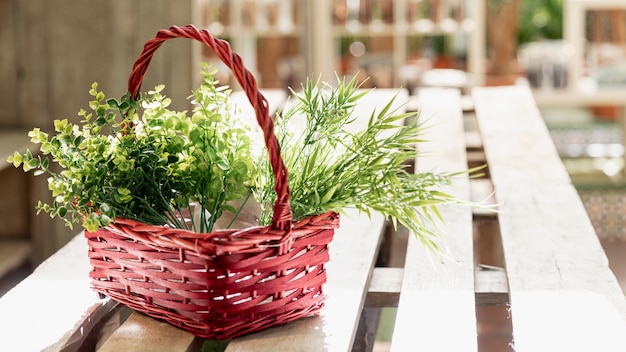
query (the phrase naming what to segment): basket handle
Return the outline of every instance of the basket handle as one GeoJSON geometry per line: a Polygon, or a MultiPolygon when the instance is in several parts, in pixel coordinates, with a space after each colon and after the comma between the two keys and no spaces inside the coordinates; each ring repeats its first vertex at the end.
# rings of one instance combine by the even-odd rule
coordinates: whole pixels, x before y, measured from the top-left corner
{"type": "Polygon", "coordinates": [[[289,202],[290,198],[290,191],[288,187],[288,173],[280,153],[280,147],[274,132],[274,123],[269,113],[267,100],[259,91],[255,77],[244,67],[241,57],[232,51],[229,42],[216,38],[209,31],[197,29],[194,25],[187,25],[182,27],[173,26],[168,29],[160,29],[155,37],[145,42],[142,53],[135,61],[128,82],[128,89],[133,100],[137,100],[144,76],[156,50],[168,39],[177,38],[185,38],[197,40],[211,48],[225,65],[230,69],[245,92],[254,109],[257,121],[264,134],[265,145],[269,155],[269,159],[275,178],[275,190],[277,197],[273,207],[272,228],[290,231],[292,224],[292,213],[289,202]]]}

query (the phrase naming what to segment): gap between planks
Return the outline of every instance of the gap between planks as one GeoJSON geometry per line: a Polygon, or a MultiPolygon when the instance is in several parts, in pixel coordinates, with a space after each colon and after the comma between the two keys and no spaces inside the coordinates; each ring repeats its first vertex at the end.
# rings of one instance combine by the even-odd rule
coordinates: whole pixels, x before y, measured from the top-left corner
{"type": "MultiPolygon", "coordinates": [[[[376,308],[389,307],[397,307],[400,295],[404,273],[404,268],[376,267],[373,272],[364,307],[376,308]]],[[[478,265],[475,270],[474,276],[475,302],[476,306],[493,305],[503,305],[509,303],[509,295],[506,271],[502,268],[485,265],[478,265]]],[[[483,219],[497,221],[497,213],[488,207],[496,204],[493,185],[490,179],[479,178],[470,180],[471,197],[470,201],[481,203],[488,208],[473,208],[472,212],[475,219],[483,219]]]]}

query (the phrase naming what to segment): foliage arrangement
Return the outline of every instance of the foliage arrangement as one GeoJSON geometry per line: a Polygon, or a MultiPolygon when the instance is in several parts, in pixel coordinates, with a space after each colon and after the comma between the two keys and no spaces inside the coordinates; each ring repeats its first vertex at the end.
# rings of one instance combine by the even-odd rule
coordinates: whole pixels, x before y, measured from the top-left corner
{"type": "Polygon", "coordinates": [[[134,103],[126,94],[121,100],[107,99],[94,82],[89,93],[95,98],[89,104],[90,113],[80,110],[81,125],[72,124],[65,120],[56,120],[54,124],[56,133],[51,137],[37,128],[28,133],[33,143],[40,144],[40,155],[34,156],[29,150],[24,154],[15,153],[9,160],[17,167],[21,165],[25,172],[36,168],[36,174],[49,174],[48,183],[54,199],[52,204],[38,203],[38,210],[66,219],[67,225],[81,221],[86,230],[92,231],[107,225],[118,216],[155,225],[166,225],[209,233],[224,210],[236,212],[227,202],[248,196],[255,179],[254,161],[251,154],[249,128],[235,118],[228,97],[229,91],[224,87],[218,87],[213,72],[204,67],[202,84],[191,96],[194,109],[190,117],[186,111],[178,112],[168,110],[171,100],[160,93],[164,86],[158,86],[134,103]],[[190,215],[190,204],[200,208],[199,219],[190,215]],[[50,165],[50,160],[63,170],[57,173],[50,165]]]}
{"type": "MultiPolygon", "coordinates": [[[[52,204],[38,203],[38,209],[64,219],[70,225],[80,221],[89,232],[106,226],[120,216],[153,225],[164,225],[208,233],[218,227],[216,223],[225,212],[234,214],[234,218],[250,205],[260,204],[259,225],[269,224],[275,196],[273,189],[274,181],[267,154],[251,126],[242,123],[230,101],[228,88],[217,84],[212,70],[204,65],[202,85],[191,95],[193,111],[169,111],[170,100],[162,93],[162,85],[133,101],[126,95],[121,100],[107,99],[95,83],[89,92],[95,99],[89,103],[90,112],[80,110],[81,124],[73,124],[64,119],[55,121],[55,135],[50,136],[36,127],[29,134],[33,142],[41,145],[39,155],[15,153],[9,160],[17,167],[47,175],[53,198],[52,204]],[[257,202],[248,202],[252,194],[257,202]]],[[[441,219],[437,206],[459,200],[441,191],[454,174],[408,173],[405,162],[414,158],[424,127],[416,116],[391,109],[395,98],[380,110],[372,112],[365,129],[351,133],[348,127],[355,122],[354,107],[366,95],[353,80],[347,83],[339,81],[335,88],[309,80],[276,118],[276,132],[289,176],[292,209],[295,221],[312,215],[354,207],[368,213],[378,212],[408,227],[429,247],[436,247],[432,225],[441,219]]]]}
{"type": "MultiPolygon", "coordinates": [[[[277,133],[284,161],[289,173],[289,186],[292,193],[291,205],[295,220],[325,212],[353,208],[368,213],[376,211],[391,219],[395,223],[399,221],[430,247],[435,247],[436,233],[432,232],[432,224],[441,218],[437,209],[438,205],[456,201],[453,197],[441,191],[454,175],[446,175],[429,172],[408,173],[406,160],[414,160],[416,153],[416,145],[423,141],[422,134],[426,129],[414,113],[400,113],[392,108],[395,98],[387,103],[380,111],[373,111],[365,128],[351,133],[356,128],[349,128],[357,121],[352,111],[360,99],[366,98],[369,91],[359,90],[354,80],[347,83],[338,80],[336,88],[309,81],[304,85],[301,93],[291,92],[296,101],[277,117],[277,133]]],[[[265,165],[259,165],[260,176],[255,193],[263,209],[261,222],[269,223],[274,194],[271,190],[273,176],[265,159],[265,165]]]]}
{"type": "Polygon", "coordinates": [[[521,7],[518,21],[519,25],[518,42],[520,45],[528,42],[546,39],[562,39],[563,19],[563,0],[526,0],[521,3],[521,7]]]}

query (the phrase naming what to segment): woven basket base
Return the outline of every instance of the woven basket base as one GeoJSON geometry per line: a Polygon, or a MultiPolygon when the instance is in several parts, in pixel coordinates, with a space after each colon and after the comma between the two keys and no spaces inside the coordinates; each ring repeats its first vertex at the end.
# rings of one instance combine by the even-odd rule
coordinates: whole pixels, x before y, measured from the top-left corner
{"type": "MultiPolygon", "coordinates": [[[[89,257],[93,270],[90,274],[93,289],[135,310],[168,322],[203,338],[212,339],[228,339],[319,313],[325,298],[321,287],[326,281],[325,264],[328,260],[328,247],[339,221],[338,214],[332,213],[323,217],[318,217],[293,230],[297,235],[287,250],[271,241],[266,245],[256,245],[254,250],[249,248],[236,252],[205,253],[187,249],[188,244],[179,245],[181,240],[168,228],[163,228],[173,239],[165,240],[154,228],[143,225],[118,224],[92,233],[85,232],[89,246],[89,257]],[[156,237],[160,241],[159,246],[152,242],[156,237]],[[171,246],[165,246],[163,241],[169,242],[171,246]]],[[[206,235],[196,234],[198,241],[206,242],[206,235]]],[[[181,235],[188,242],[190,234],[186,232],[181,235]]],[[[212,238],[207,242],[224,240],[212,238]]]]}

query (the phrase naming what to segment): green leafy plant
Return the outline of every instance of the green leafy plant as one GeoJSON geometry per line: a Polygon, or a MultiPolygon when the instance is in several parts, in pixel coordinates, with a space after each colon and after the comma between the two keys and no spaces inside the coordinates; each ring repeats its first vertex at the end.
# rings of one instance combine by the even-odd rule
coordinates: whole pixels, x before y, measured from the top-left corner
{"type": "MultiPolygon", "coordinates": [[[[8,159],[17,167],[49,176],[48,182],[54,201],[50,204],[38,203],[38,209],[66,220],[68,226],[80,221],[89,232],[107,226],[119,216],[153,225],[163,225],[203,232],[230,226],[239,214],[253,212],[260,225],[270,224],[275,199],[274,178],[260,135],[241,121],[229,99],[230,90],[215,81],[215,71],[203,66],[203,83],[190,97],[193,108],[192,112],[168,110],[171,100],[162,94],[164,86],[159,86],[134,101],[127,95],[120,100],[106,98],[95,83],[89,92],[95,99],[89,103],[89,111],[80,110],[81,124],[73,124],[64,119],[55,121],[55,134],[51,136],[35,127],[29,134],[33,142],[40,145],[40,154],[16,153],[8,159]],[[231,213],[231,223],[217,223],[225,213],[231,213]],[[248,202],[252,193],[256,202],[248,202]]],[[[296,221],[312,215],[354,208],[367,213],[378,212],[410,229],[427,247],[436,248],[434,224],[442,220],[437,207],[443,204],[461,201],[442,191],[455,174],[408,173],[406,161],[414,159],[425,128],[414,113],[404,113],[393,109],[395,98],[370,116],[366,127],[355,132],[351,126],[356,123],[354,108],[367,94],[354,80],[347,83],[339,80],[335,88],[309,80],[275,119],[275,130],[289,175],[293,216],[296,221]]]]}
{"type": "Polygon", "coordinates": [[[66,219],[67,225],[82,221],[85,228],[91,231],[107,225],[118,216],[156,225],[166,225],[209,233],[224,211],[239,212],[228,203],[249,196],[254,183],[256,173],[251,152],[249,128],[234,118],[227,88],[218,86],[213,72],[204,65],[202,85],[190,96],[194,108],[190,117],[186,111],[179,112],[168,110],[171,100],[162,94],[163,86],[158,86],[136,102],[125,96],[120,100],[107,99],[94,82],[89,93],[95,98],[89,104],[90,112],[80,110],[81,124],[72,124],[65,120],[56,120],[54,124],[56,135],[50,136],[36,127],[29,134],[33,143],[40,144],[40,155],[34,156],[29,150],[24,154],[16,153],[7,160],[25,171],[36,170],[35,174],[49,174],[48,183],[54,199],[52,204],[38,203],[38,210],[66,219]],[[57,173],[51,163],[58,165],[63,170],[57,173]]]}
{"type": "MultiPolygon", "coordinates": [[[[417,143],[423,142],[422,135],[426,129],[414,113],[401,113],[392,109],[395,98],[387,103],[381,110],[372,112],[366,128],[356,132],[349,126],[357,123],[352,111],[359,100],[365,97],[368,91],[359,90],[355,80],[346,83],[339,80],[336,88],[309,81],[304,85],[301,93],[292,92],[296,99],[277,119],[277,133],[284,161],[289,172],[289,186],[292,193],[291,202],[294,219],[299,219],[312,215],[352,208],[368,213],[376,211],[391,219],[395,223],[399,221],[408,228],[425,244],[431,248],[437,247],[432,225],[441,219],[437,206],[447,203],[460,201],[440,190],[450,182],[454,174],[439,174],[428,172],[408,173],[406,161],[415,159],[417,143]],[[293,129],[298,126],[305,126],[299,131],[293,129]]],[[[271,189],[273,177],[266,157],[258,168],[261,172],[255,193],[262,207],[261,221],[268,224],[271,219],[271,211],[275,196],[271,189]]]]}

